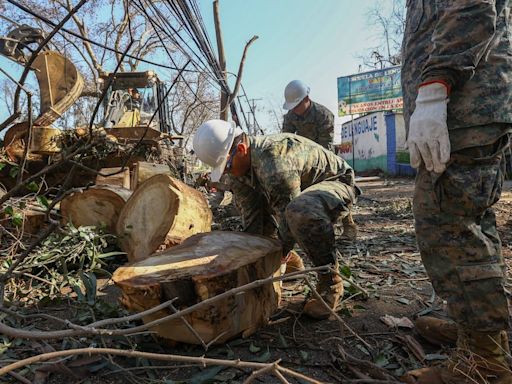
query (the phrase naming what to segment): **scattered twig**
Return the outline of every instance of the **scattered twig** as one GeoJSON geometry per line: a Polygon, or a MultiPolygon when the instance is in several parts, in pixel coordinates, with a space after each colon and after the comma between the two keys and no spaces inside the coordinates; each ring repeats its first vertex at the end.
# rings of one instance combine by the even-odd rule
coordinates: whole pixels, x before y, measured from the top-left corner
{"type": "Polygon", "coordinates": [[[143,352],[131,350],[130,351],[105,348],[84,348],[82,349],[74,349],[45,353],[21,360],[0,368],[0,377],[12,371],[29,365],[62,357],[78,355],[88,355],[109,354],[131,358],[143,358],[162,361],[170,361],[190,363],[195,363],[203,366],[216,365],[240,368],[261,369],[270,365],[272,373],[277,370],[281,375],[285,374],[315,384],[323,384],[319,381],[289,369],[282,367],[275,363],[265,363],[249,362],[238,360],[226,360],[201,357],[174,355],[143,352]]]}
{"type": "Polygon", "coordinates": [[[316,299],[317,299],[326,307],[342,326],[348,330],[351,334],[364,344],[369,351],[373,351],[373,347],[364,340],[338,315],[336,311],[331,308],[323,299],[313,286],[311,282],[306,278],[304,280],[311,290],[316,299]]]}
{"type": "Polygon", "coordinates": [[[225,298],[240,294],[248,290],[252,289],[281,280],[285,281],[294,279],[298,276],[305,275],[311,272],[328,271],[330,266],[320,266],[280,276],[261,279],[230,290],[193,305],[173,314],[168,315],[139,326],[125,329],[105,329],[99,327],[111,324],[140,319],[146,315],[148,311],[155,312],[155,308],[165,308],[168,304],[168,302],[162,304],[147,311],[118,319],[108,319],[100,321],[84,326],[75,325],[72,329],[52,331],[30,331],[14,328],[0,322],[0,333],[13,338],[24,338],[34,340],[58,339],[66,337],[74,337],[88,335],[118,336],[123,335],[128,336],[151,328],[155,326],[186,315],[225,298]]]}

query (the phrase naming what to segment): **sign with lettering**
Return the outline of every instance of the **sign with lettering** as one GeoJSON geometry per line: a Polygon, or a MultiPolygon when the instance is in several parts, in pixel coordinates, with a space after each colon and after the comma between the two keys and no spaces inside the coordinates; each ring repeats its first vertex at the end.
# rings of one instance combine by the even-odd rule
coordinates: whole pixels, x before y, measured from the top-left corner
{"type": "Polygon", "coordinates": [[[394,110],[403,108],[403,102],[401,84],[400,67],[396,66],[378,70],[337,78],[338,94],[338,112],[339,116],[367,113],[379,111],[394,110]]]}

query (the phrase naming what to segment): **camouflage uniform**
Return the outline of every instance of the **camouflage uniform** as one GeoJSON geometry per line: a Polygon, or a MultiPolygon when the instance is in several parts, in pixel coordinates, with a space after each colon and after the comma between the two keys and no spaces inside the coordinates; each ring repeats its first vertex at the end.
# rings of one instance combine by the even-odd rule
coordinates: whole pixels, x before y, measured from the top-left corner
{"type": "Polygon", "coordinates": [[[303,116],[296,115],[291,109],[284,117],[283,128],[283,133],[294,133],[298,135],[303,136],[319,144],[325,148],[330,149],[330,145],[332,144],[334,132],[334,115],[325,107],[320,104],[311,101],[311,106],[305,113],[303,116]]]}
{"type": "Polygon", "coordinates": [[[446,170],[443,174],[430,173],[422,165],[417,174],[413,206],[417,239],[423,261],[437,294],[447,300],[450,316],[462,327],[485,332],[499,331],[508,328],[509,313],[504,288],[504,264],[492,206],[500,197],[505,168],[505,151],[508,147],[512,128],[512,60],[510,0],[485,1],[481,0],[462,1],[446,0],[408,0],[406,24],[403,46],[402,84],[404,95],[404,115],[407,127],[414,108],[419,84],[440,79],[451,87],[448,106],[448,125],[452,154],[446,170]]]}
{"type": "Polygon", "coordinates": [[[270,236],[274,234],[277,227],[285,255],[291,249],[296,241],[311,258],[315,265],[333,264],[334,234],[333,222],[347,215],[356,198],[356,188],[354,182],[354,173],[351,167],[341,158],[304,137],[290,134],[277,134],[264,136],[249,137],[251,160],[250,174],[240,178],[230,177],[232,189],[237,206],[241,212],[245,231],[270,236]]]}

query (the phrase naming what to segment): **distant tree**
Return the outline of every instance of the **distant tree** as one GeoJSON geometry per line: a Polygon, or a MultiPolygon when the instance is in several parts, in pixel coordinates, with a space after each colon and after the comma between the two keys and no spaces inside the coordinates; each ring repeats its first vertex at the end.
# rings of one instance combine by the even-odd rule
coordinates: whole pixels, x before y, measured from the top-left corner
{"type": "Polygon", "coordinates": [[[201,73],[188,73],[183,76],[183,79],[178,80],[170,94],[170,107],[169,111],[173,132],[186,138],[181,143],[185,147],[189,144],[189,140],[199,125],[205,121],[211,119],[218,118],[219,111],[218,92],[211,85],[207,76],[201,73]]]}
{"type": "Polygon", "coordinates": [[[382,68],[401,64],[401,50],[402,40],[405,28],[405,10],[406,12],[405,0],[378,0],[368,11],[368,24],[375,31],[378,36],[378,45],[368,49],[367,52],[360,56],[363,66],[371,68],[382,68]]]}
{"type": "MultiPolygon", "coordinates": [[[[58,123],[60,126],[70,128],[88,123],[98,97],[98,80],[101,75],[114,70],[117,64],[122,58],[121,52],[127,52],[118,69],[123,72],[151,69],[160,74],[166,72],[168,78],[173,79],[177,72],[152,66],[147,63],[143,63],[143,59],[171,66],[175,63],[184,62],[183,54],[165,34],[156,32],[153,27],[157,21],[161,24],[162,20],[149,20],[143,10],[130,0],[89,0],[66,24],[64,28],[75,33],[80,37],[62,31],[53,37],[49,44],[50,49],[57,51],[70,59],[81,73],[86,83],[82,96],[58,123]],[[105,49],[86,40],[93,41],[112,49],[105,49]]],[[[214,117],[207,111],[219,109],[211,102],[216,98],[212,83],[207,81],[206,75],[199,73],[185,73],[187,86],[181,77],[177,86],[170,98],[170,108],[173,112],[173,120],[176,133],[186,135],[192,133],[192,127],[200,125],[201,119],[214,117]]],[[[23,5],[36,14],[58,24],[73,7],[77,0],[17,0],[23,5]]],[[[19,25],[24,24],[42,29],[47,33],[52,30],[52,26],[14,6],[5,2],[1,6],[2,14],[15,23],[4,22],[0,23],[0,37],[19,25]]],[[[10,106],[13,99],[7,91],[0,96],[0,103],[10,106]]],[[[164,21],[173,24],[176,29],[180,28],[180,23],[169,15],[164,21]]]]}
{"type": "MultiPolygon", "coordinates": [[[[140,10],[130,4],[130,0],[89,0],[72,18],[64,27],[69,30],[84,38],[80,38],[64,32],[56,35],[50,42],[50,47],[70,58],[80,71],[86,80],[86,91],[95,91],[95,85],[99,75],[112,70],[121,58],[121,54],[108,50],[84,40],[88,39],[109,47],[119,52],[127,51],[132,57],[145,58],[154,53],[165,44],[167,48],[172,47],[172,43],[165,38],[161,41],[153,29],[150,22],[140,10]],[[133,39],[131,46],[127,49],[133,39]]],[[[54,22],[59,22],[75,5],[69,0],[19,0],[19,2],[35,13],[54,22]]],[[[38,27],[47,32],[53,28],[38,18],[28,14],[14,6],[6,3],[4,13],[9,18],[17,23],[38,27]]],[[[135,71],[140,64],[140,59],[126,57],[120,67],[120,71],[135,71]]],[[[0,33],[4,34],[17,26],[2,22],[0,33]]]]}

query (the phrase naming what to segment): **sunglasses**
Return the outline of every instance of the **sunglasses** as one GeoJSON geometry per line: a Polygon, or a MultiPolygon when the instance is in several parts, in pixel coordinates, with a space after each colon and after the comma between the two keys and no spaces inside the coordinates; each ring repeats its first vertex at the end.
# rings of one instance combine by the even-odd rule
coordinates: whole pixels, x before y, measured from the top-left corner
{"type": "Polygon", "coordinates": [[[229,172],[231,169],[232,164],[235,153],[236,155],[237,150],[237,146],[236,144],[229,154],[229,158],[226,164],[224,172],[229,172]]]}

